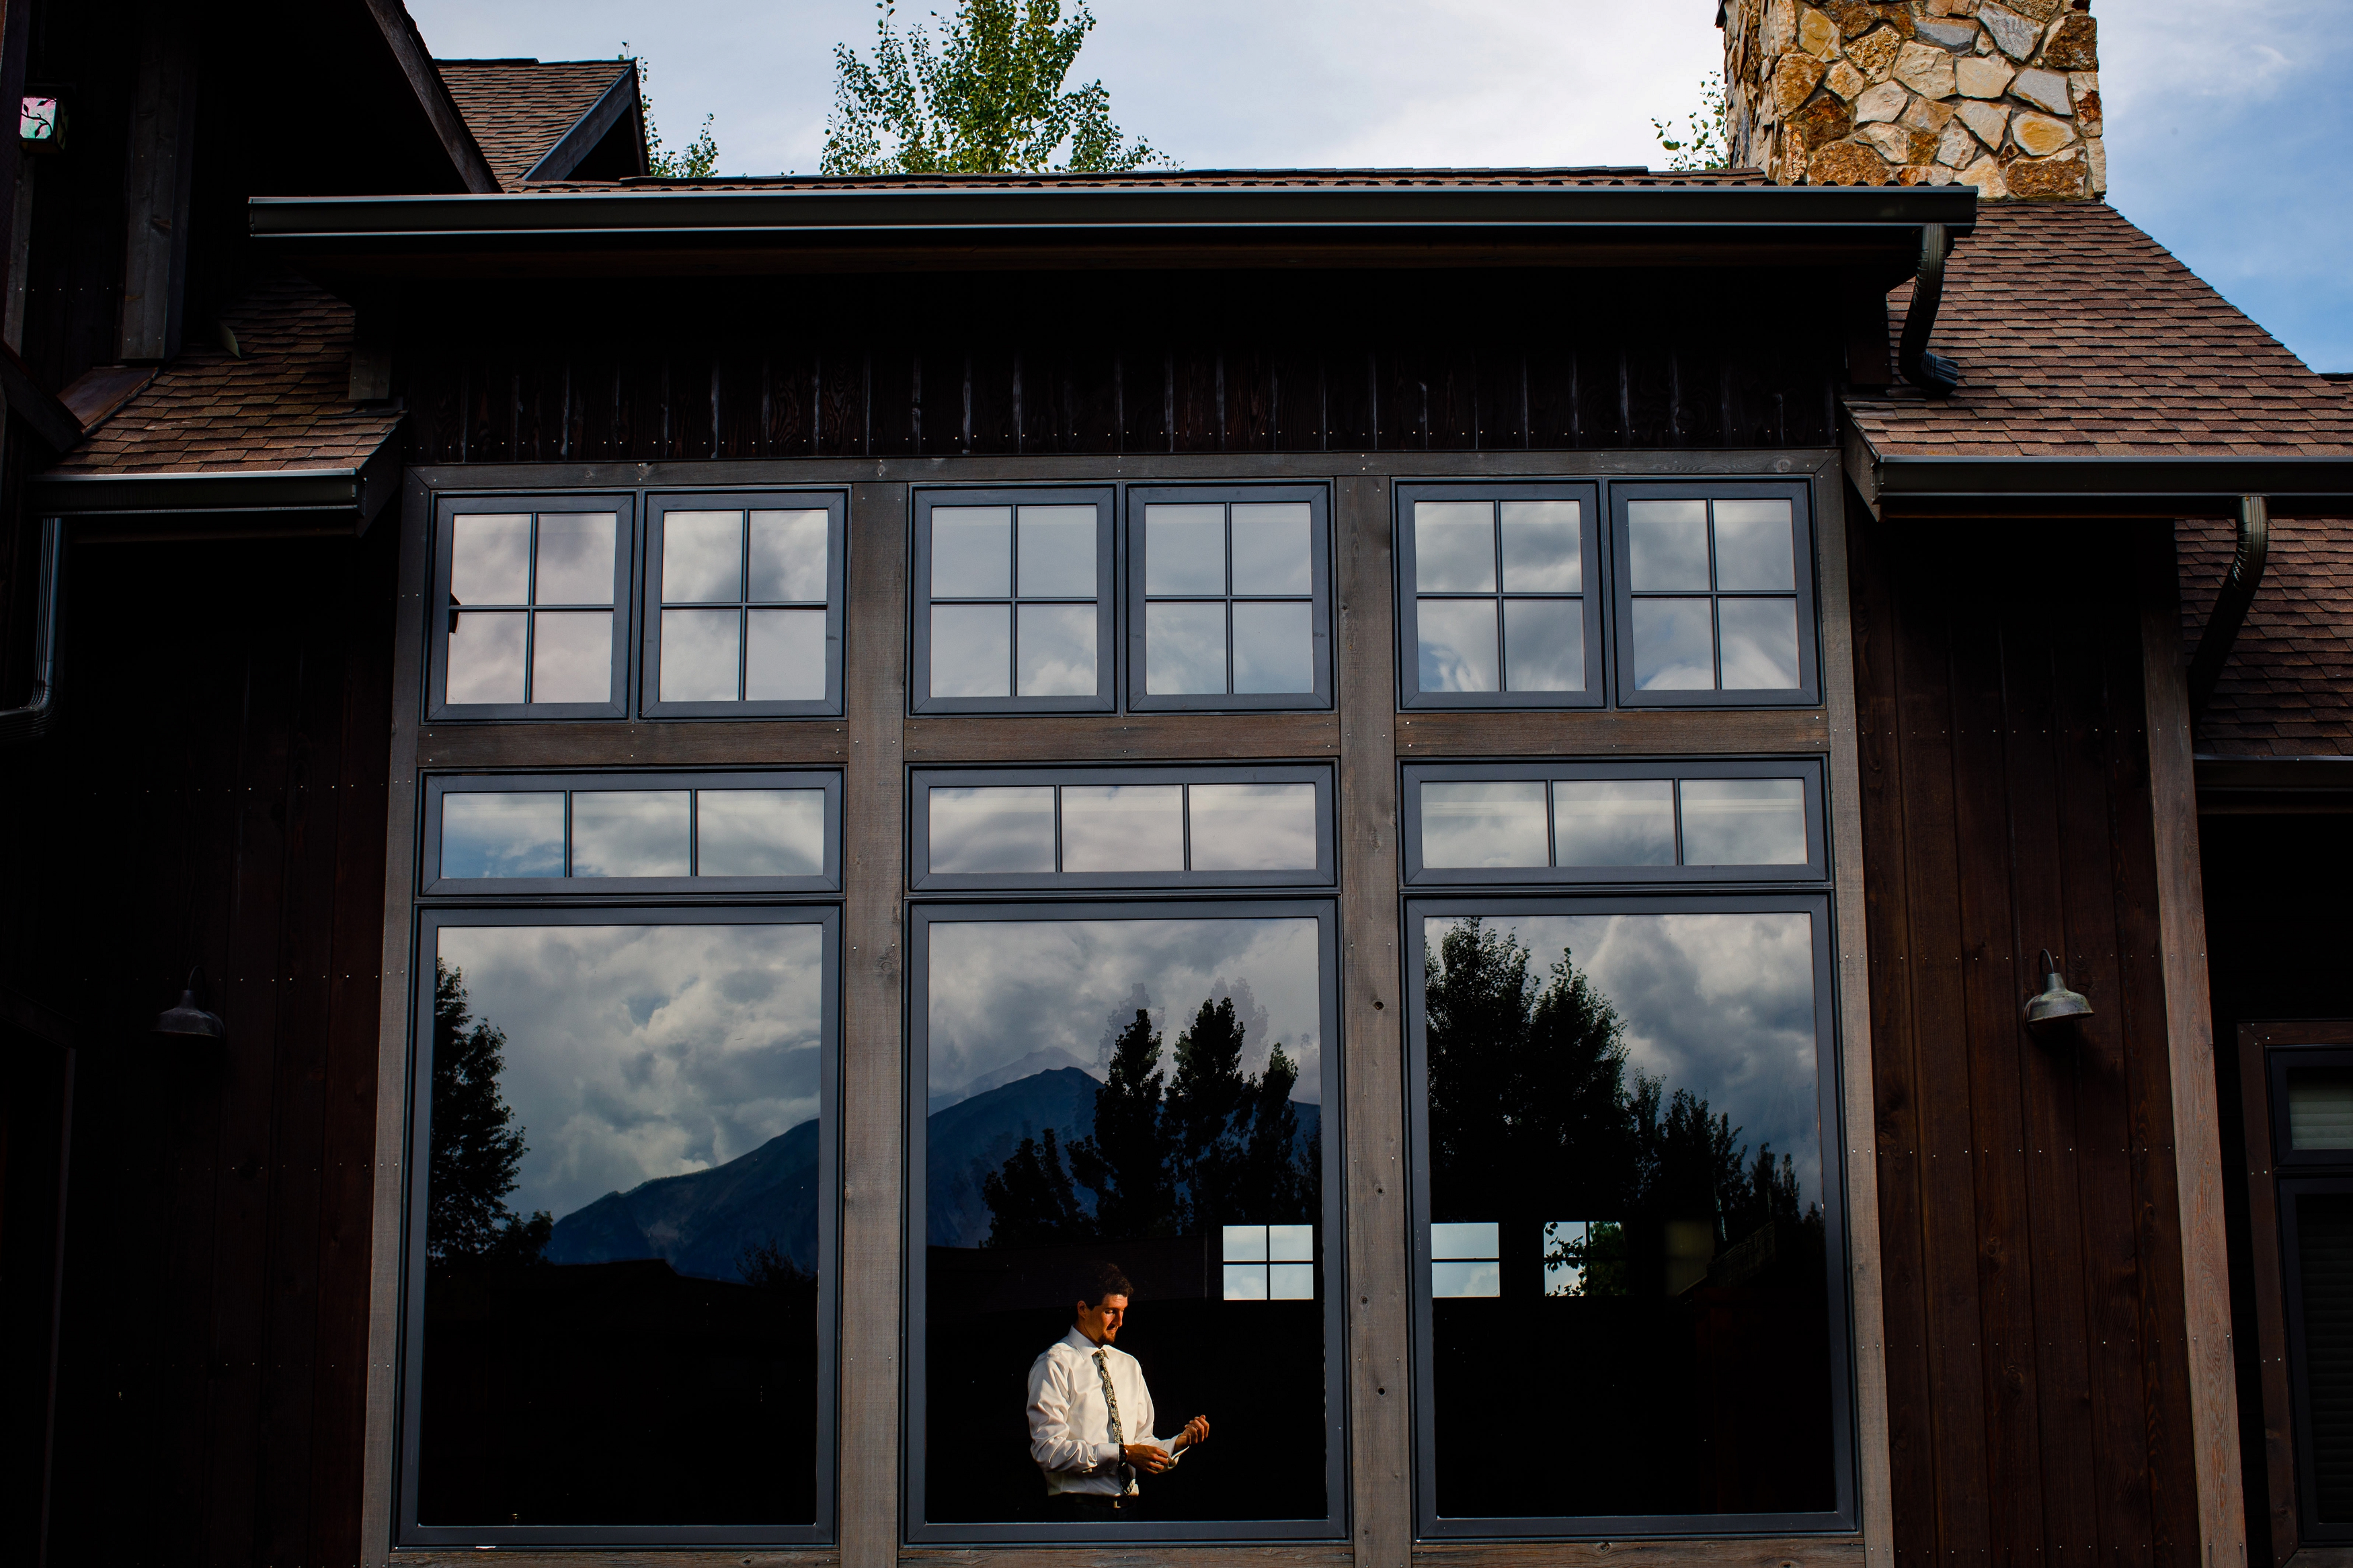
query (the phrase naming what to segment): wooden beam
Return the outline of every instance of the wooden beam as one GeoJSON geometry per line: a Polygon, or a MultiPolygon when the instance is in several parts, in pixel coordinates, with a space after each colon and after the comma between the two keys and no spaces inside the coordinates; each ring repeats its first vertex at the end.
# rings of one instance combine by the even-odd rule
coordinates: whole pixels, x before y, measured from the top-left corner
{"type": "Polygon", "coordinates": [[[2211,1568],[2245,1563],[2246,1548],[2222,1194],[2222,1177],[2191,727],[2181,641],[2177,563],[2170,525],[2146,533],[2137,554],[2149,776],[2158,894],[2159,965],[2165,990],[2193,1447],[2202,1563],[2211,1568]]]}
{"type": "Polygon", "coordinates": [[[910,764],[1230,759],[1323,758],[1339,753],[1342,720],[1338,714],[1244,713],[1240,714],[1170,713],[1166,714],[941,717],[909,719],[905,727],[905,758],[910,764]]]}
{"type": "MultiPolygon", "coordinates": [[[[13,349],[21,343],[21,316],[25,281],[22,273],[26,252],[18,225],[28,225],[29,204],[19,201],[20,184],[29,192],[31,167],[19,144],[18,156],[0,158],[0,300],[5,300],[16,330],[5,334],[6,344],[13,349]]],[[[26,76],[32,0],[5,0],[0,6],[0,104],[19,104],[23,96],[26,76]]]]}
{"type": "Polygon", "coordinates": [[[1864,1543],[1853,1536],[1492,1542],[1421,1542],[1413,1549],[1413,1568],[1860,1568],[1865,1558],[1864,1543]]]}
{"type": "Polygon", "coordinates": [[[164,0],[152,0],[139,12],[139,59],[125,164],[125,247],[117,358],[132,363],[167,361],[179,352],[184,323],[187,241],[193,179],[200,14],[197,8],[164,0]]]}
{"type": "Polygon", "coordinates": [[[1396,753],[1401,759],[1523,755],[1602,758],[1620,754],[1820,752],[1831,745],[1831,721],[1825,709],[1792,710],[1523,711],[1423,711],[1398,714],[1396,725],[1396,753]]]}
{"type": "Polygon", "coordinates": [[[510,723],[426,725],[416,736],[415,757],[419,768],[742,766],[754,758],[762,766],[839,765],[851,752],[848,721],[829,719],[713,722],[649,721],[587,725],[524,721],[510,723]]]}
{"type": "Polygon", "coordinates": [[[470,194],[493,194],[501,188],[435,66],[422,38],[402,0],[366,0],[367,9],[392,59],[407,82],[432,133],[441,143],[460,189],[470,194]]]}

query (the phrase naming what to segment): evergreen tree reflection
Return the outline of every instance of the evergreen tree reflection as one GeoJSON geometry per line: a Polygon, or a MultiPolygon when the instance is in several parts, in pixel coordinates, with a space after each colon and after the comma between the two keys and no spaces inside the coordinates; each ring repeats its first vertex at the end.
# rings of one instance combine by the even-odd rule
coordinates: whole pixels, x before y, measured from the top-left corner
{"type": "Polygon", "coordinates": [[[497,1082],[504,1068],[505,1035],[495,1025],[472,1017],[461,971],[437,957],[431,1080],[427,1255],[434,1263],[473,1262],[538,1263],[553,1233],[553,1216],[544,1209],[522,1217],[507,1205],[529,1144],[497,1082]]]}

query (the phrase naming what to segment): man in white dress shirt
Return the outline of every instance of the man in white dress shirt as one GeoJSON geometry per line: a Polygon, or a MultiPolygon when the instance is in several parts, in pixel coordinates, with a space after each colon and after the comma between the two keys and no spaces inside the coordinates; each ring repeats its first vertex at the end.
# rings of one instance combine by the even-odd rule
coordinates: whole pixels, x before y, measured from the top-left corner
{"type": "Polygon", "coordinates": [[[1136,1475],[1158,1475],[1176,1466],[1183,1451],[1205,1442],[1210,1427],[1206,1416],[1197,1415],[1166,1442],[1154,1436],[1155,1408],[1137,1361],[1113,1344],[1124,1322],[1132,1287],[1115,1265],[1095,1264],[1086,1269],[1078,1286],[1072,1331],[1037,1357],[1029,1375],[1027,1412],[1033,1458],[1044,1476],[1050,1516],[1079,1520],[1134,1518],[1140,1500],[1136,1475]]]}

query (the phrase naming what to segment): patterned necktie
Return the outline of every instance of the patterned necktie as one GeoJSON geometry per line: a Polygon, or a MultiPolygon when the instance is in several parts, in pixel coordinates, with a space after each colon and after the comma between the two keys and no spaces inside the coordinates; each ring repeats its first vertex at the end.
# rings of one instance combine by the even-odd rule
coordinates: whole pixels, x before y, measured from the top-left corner
{"type": "MultiPolygon", "coordinates": [[[[1108,1409],[1109,1441],[1124,1451],[1124,1442],[1123,1424],[1105,1352],[1098,1347],[1092,1355],[1097,1368],[1103,1392],[1108,1409]]],[[[1123,1458],[1119,1465],[1120,1493],[1124,1494],[1134,1480],[1132,1468],[1123,1458]]]]}

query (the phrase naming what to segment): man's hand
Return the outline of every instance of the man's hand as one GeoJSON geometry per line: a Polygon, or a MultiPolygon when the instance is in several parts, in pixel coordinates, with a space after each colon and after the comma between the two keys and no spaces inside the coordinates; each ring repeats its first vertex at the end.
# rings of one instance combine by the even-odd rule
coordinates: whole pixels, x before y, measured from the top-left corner
{"type": "Polygon", "coordinates": [[[1206,1441],[1209,1434],[1209,1424],[1205,1415],[1197,1415],[1188,1422],[1183,1429],[1174,1439],[1171,1446],[1175,1449],[1182,1449],[1198,1446],[1206,1441]]]}
{"type": "Polygon", "coordinates": [[[1170,1455],[1156,1446],[1148,1444],[1129,1444],[1123,1447],[1123,1455],[1127,1463],[1140,1472],[1148,1475],[1156,1475],[1168,1469],[1175,1462],[1170,1455]]]}

